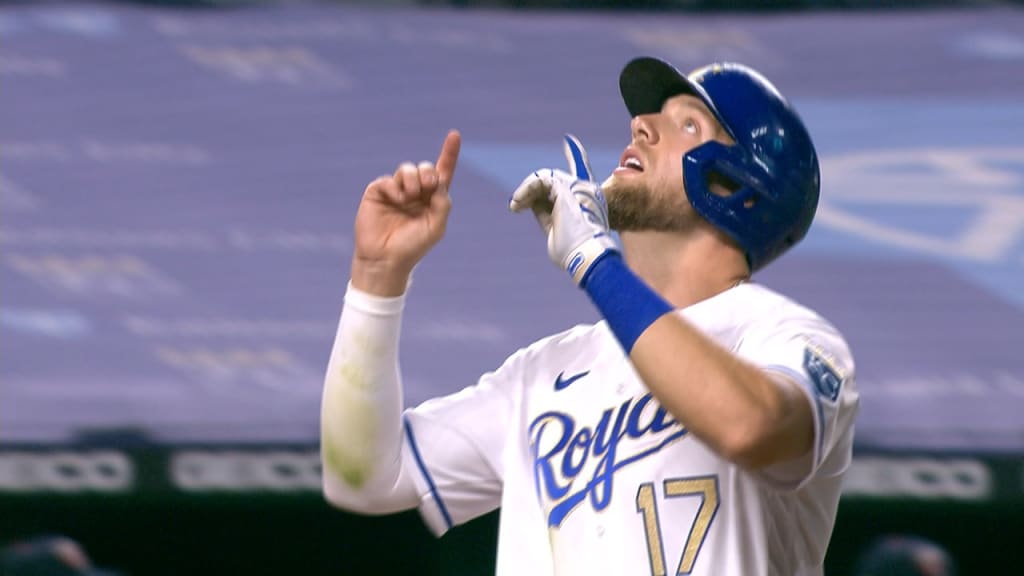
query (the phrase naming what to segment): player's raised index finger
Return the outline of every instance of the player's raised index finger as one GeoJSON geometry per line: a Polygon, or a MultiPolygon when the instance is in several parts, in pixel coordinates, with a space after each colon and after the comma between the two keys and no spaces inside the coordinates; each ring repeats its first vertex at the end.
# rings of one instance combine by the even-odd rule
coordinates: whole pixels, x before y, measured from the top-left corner
{"type": "Polygon", "coordinates": [[[436,168],[439,180],[439,187],[447,191],[453,178],[456,167],[461,146],[461,134],[456,130],[450,130],[446,137],[436,164],[436,168]]]}

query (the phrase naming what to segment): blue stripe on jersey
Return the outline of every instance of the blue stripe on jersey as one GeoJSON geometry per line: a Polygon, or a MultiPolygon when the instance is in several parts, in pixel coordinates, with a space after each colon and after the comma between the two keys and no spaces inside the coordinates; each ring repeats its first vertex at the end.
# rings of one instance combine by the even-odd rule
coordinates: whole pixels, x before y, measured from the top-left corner
{"type": "Polygon", "coordinates": [[[436,502],[448,529],[453,528],[453,523],[446,507],[439,493],[433,480],[422,459],[415,440],[410,423],[406,417],[403,418],[404,429],[418,467],[426,481],[433,497],[436,502]]]}
{"type": "MultiPolygon", "coordinates": [[[[823,458],[822,447],[825,431],[825,426],[823,409],[819,395],[814,386],[805,375],[785,366],[777,365],[763,366],[761,369],[783,373],[794,380],[810,392],[810,396],[814,401],[816,412],[815,416],[818,423],[817,429],[819,432],[817,440],[817,451],[819,459],[823,458]]],[[[821,462],[816,460],[815,467],[821,462]]]]}

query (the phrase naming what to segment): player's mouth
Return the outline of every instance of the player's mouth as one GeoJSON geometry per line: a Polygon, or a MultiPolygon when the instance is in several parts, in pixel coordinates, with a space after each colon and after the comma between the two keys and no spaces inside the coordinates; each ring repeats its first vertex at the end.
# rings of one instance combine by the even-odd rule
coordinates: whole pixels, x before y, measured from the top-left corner
{"type": "Polygon", "coordinates": [[[644,171],[644,166],[640,157],[633,148],[627,148],[620,159],[619,165],[614,172],[619,174],[622,173],[640,173],[644,171]]]}

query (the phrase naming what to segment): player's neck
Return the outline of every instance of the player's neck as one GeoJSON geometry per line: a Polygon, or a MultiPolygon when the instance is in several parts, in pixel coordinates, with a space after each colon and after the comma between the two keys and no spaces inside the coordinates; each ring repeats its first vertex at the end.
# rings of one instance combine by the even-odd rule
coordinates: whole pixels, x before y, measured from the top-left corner
{"type": "Polygon", "coordinates": [[[699,233],[682,235],[673,233],[644,231],[621,233],[625,259],[631,269],[672,305],[678,308],[684,308],[725,291],[748,279],[749,275],[744,256],[735,246],[721,238],[718,234],[699,233]]]}

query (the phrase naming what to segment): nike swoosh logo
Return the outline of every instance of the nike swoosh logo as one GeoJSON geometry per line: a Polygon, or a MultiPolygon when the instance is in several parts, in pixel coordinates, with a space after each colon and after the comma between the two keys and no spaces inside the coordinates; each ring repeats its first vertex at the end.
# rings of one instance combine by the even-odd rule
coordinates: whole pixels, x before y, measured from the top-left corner
{"type": "Polygon", "coordinates": [[[557,376],[554,383],[554,387],[556,391],[563,390],[579,379],[589,374],[589,370],[578,373],[568,378],[563,378],[564,374],[564,371],[557,376]]]}

